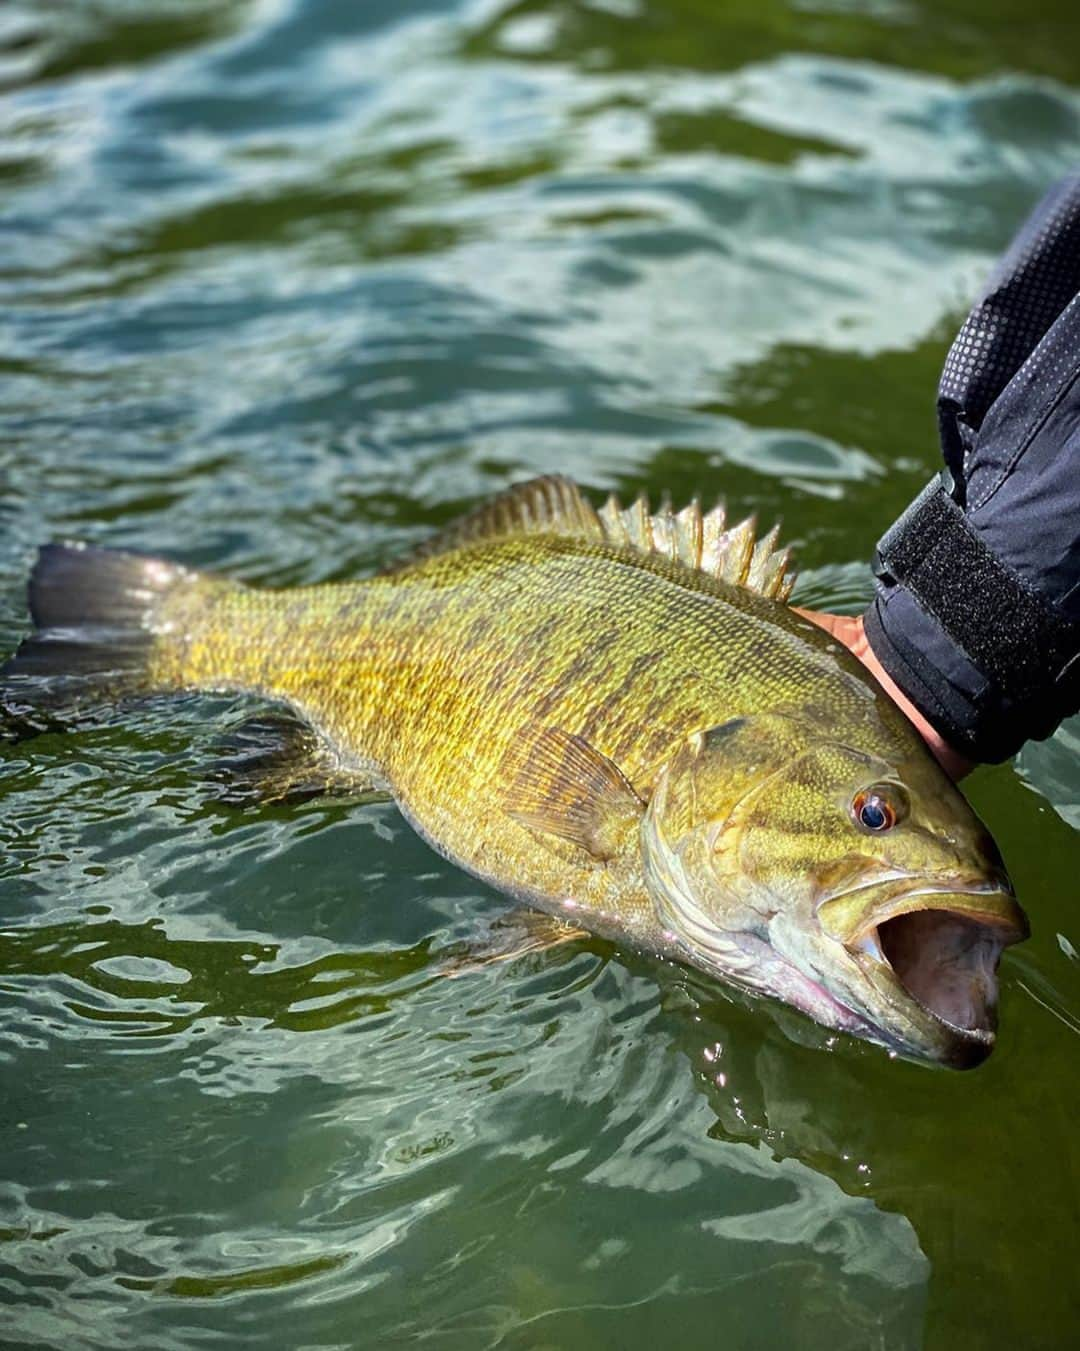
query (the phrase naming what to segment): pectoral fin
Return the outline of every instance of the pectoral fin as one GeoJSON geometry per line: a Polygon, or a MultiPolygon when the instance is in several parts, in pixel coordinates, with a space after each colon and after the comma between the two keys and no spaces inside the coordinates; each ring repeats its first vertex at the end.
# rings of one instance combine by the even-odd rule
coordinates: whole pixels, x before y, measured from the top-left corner
{"type": "Polygon", "coordinates": [[[588,931],[556,916],[522,907],[499,917],[489,927],[483,940],[470,944],[467,950],[444,960],[439,973],[450,977],[473,974],[487,966],[549,951],[556,947],[590,937],[588,931]]]}
{"type": "Polygon", "coordinates": [[[330,748],[308,724],[285,713],[271,713],[247,720],[232,730],[222,745],[223,755],[214,766],[213,777],[224,785],[219,798],[233,805],[244,806],[277,802],[298,802],[325,795],[363,797],[370,801],[389,797],[386,787],[373,773],[341,764],[330,748]]]}
{"type": "Polygon", "coordinates": [[[555,728],[544,728],[535,733],[524,732],[511,747],[504,765],[510,784],[504,803],[508,816],[531,829],[555,836],[578,846],[602,862],[618,854],[640,822],[645,805],[616,765],[582,738],[555,728]]]}

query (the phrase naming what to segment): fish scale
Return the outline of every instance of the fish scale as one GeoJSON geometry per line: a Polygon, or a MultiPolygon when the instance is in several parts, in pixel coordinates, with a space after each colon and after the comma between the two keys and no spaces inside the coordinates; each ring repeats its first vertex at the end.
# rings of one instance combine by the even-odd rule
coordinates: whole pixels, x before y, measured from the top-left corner
{"type": "Polygon", "coordinates": [[[923,924],[926,937],[910,947],[922,989],[932,989],[937,968],[923,949],[947,938],[951,963],[967,952],[965,924],[996,924],[1004,937],[984,948],[993,958],[1023,927],[991,841],[903,716],[848,651],[783,602],[793,582],[773,532],[756,542],[750,521],[727,527],[725,513],[610,502],[597,513],[569,480],[545,478],[501,496],[372,579],[278,592],[258,590],[165,563],[74,546],[46,548],[31,581],[31,610],[40,627],[3,671],[2,701],[17,712],[169,689],[239,691],[288,706],[314,730],[309,770],[296,781],[389,790],[408,820],[444,856],[519,899],[605,935],[683,960],[791,1002],[831,1025],[894,1043],[984,1045],[992,1029],[942,1031],[941,1018],[912,999],[882,957],[881,971],[860,971],[865,913],[894,917],[948,892],[952,928],[923,924]],[[892,842],[870,842],[852,812],[875,779],[879,818],[904,816],[892,842]],[[860,879],[858,900],[846,905],[829,878],[860,879]],[[865,878],[881,875],[890,908],[876,907],[865,878]],[[837,933],[825,934],[817,914],[827,902],[837,933]]]}

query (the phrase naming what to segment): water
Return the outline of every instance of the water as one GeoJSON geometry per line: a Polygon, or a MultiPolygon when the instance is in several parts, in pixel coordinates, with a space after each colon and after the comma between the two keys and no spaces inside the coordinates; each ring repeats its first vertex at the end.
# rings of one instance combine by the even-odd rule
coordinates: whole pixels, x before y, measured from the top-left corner
{"type": "MultiPolygon", "coordinates": [[[[23,581],[35,544],[62,535],[157,551],[267,584],[358,575],[483,496],[533,472],[563,469],[598,490],[725,494],[735,509],[781,516],[803,562],[802,600],[857,608],[873,542],[937,464],[931,398],[943,355],[978,281],[1045,185],[1074,165],[1080,120],[1075,5],[1001,0],[738,0],[401,0],[108,0],[26,3],[0,12],[0,363],[4,389],[0,649],[24,631],[23,581]]],[[[967,1077],[922,1069],[739,1001],[692,974],[592,941],[446,980],[440,954],[476,940],[504,902],[427,851],[389,807],[232,810],[215,801],[206,769],[236,703],[187,700],[1,750],[0,1341],[7,1348],[522,1348],[1056,1348],[1075,1344],[1077,1287],[1080,784],[1075,730],[969,781],[1033,918],[1034,938],[1004,961],[1002,1044],[988,1065],[967,1077]]]]}

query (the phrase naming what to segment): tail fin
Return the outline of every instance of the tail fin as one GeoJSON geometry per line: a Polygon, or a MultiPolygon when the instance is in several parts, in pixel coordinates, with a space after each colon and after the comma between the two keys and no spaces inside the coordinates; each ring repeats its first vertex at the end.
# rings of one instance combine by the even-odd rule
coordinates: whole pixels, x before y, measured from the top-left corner
{"type": "Polygon", "coordinates": [[[159,660],[172,632],[183,631],[183,622],[192,612],[189,604],[207,587],[235,586],[156,558],[105,550],[82,544],[51,544],[41,549],[29,583],[29,604],[35,630],[0,670],[0,706],[9,719],[37,731],[59,718],[67,719],[101,702],[176,687],[178,681],[168,673],[177,663],[159,660]]]}

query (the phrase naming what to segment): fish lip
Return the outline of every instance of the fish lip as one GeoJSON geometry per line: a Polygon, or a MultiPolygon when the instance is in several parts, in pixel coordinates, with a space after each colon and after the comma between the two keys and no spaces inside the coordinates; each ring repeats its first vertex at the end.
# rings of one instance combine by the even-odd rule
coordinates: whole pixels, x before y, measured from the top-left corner
{"type": "MultiPolygon", "coordinates": [[[[903,1001],[907,1034],[882,1025],[879,1017],[856,1000],[858,1014],[874,1022],[879,1040],[902,1055],[928,1059],[959,1069],[975,1068],[988,1057],[996,1042],[996,1023],[983,1027],[969,1027],[954,1022],[910,990],[876,941],[876,930],[887,921],[921,910],[947,911],[997,932],[1002,948],[1027,938],[1030,926],[1006,877],[917,879],[898,876],[875,880],[825,898],[818,913],[830,899],[847,900],[858,893],[881,889],[884,893],[882,905],[871,906],[866,922],[839,940],[869,984],[891,1003],[898,997],[903,1001]],[[961,905],[926,905],[926,897],[957,898],[961,905]],[[989,908],[994,900],[1007,902],[1006,913],[989,908]],[[866,939],[874,934],[877,953],[866,948],[866,939]]],[[[851,992],[834,993],[839,1000],[851,999],[851,992]]]]}
{"type": "Polygon", "coordinates": [[[1012,931],[1003,947],[1022,941],[1030,936],[1030,924],[1005,876],[993,879],[954,877],[930,879],[913,874],[891,874],[870,880],[857,886],[828,893],[817,902],[815,910],[824,931],[850,948],[861,943],[871,931],[887,921],[921,909],[950,910],[995,929],[1012,931]],[[871,906],[864,923],[845,935],[829,925],[828,906],[834,902],[849,902],[854,896],[875,891],[882,892],[882,904],[871,906]],[[929,906],[919,903],[923,898],[933,896],[964,898],[964,903],[956,906],[929,906]],[[1008,904],[1008,915],[976,903],[979,897],[1004,899],[1008,904]]]}

